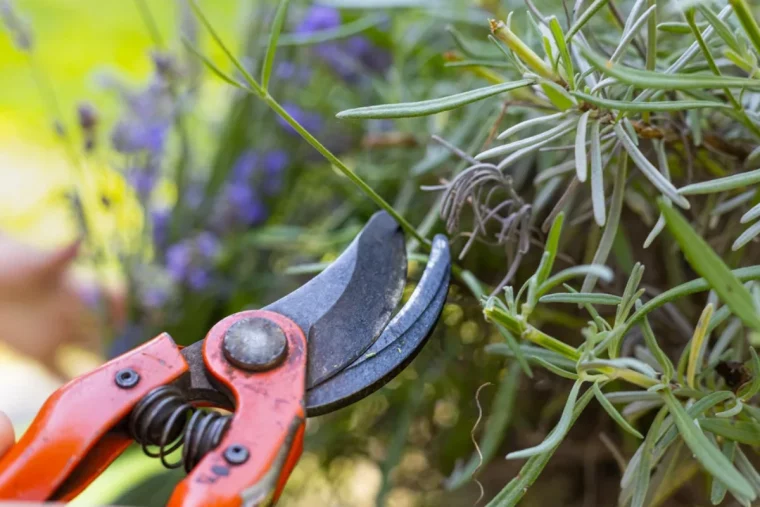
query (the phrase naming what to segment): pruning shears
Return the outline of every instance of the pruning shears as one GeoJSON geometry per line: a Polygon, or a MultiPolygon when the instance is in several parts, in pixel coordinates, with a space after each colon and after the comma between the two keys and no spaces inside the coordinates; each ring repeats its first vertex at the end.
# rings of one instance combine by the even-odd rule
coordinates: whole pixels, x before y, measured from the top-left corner
{"type": "Polygon", "coordinates": [[[450,256],[446,237],[436,235],[425,271],[407,303],[394,315],[406,283],[406,253],[403,231],[388,214],[379,211],[335,262],[300,288],[260,310],[244,311],[228,316],[213,326],[204,339],[182,349],[165,333],[63,386],[50,396],[25,434],[0,462],[0,499],[35,501],[65,501],[74,498],[134,441],[169,467],[184,466],[187,474],[171,495],[170,506],[205,506],[274,505],[302,452],[306,417],[324,414],[346,406],[381,388],[411,361],[429,338],[445,303],[450,277],[450,256]],[[232,412],[228,415],[199,408],[216,407],[232,412]],[[181,458],[170,462],[175,457],[182,446],[181,458]]]}

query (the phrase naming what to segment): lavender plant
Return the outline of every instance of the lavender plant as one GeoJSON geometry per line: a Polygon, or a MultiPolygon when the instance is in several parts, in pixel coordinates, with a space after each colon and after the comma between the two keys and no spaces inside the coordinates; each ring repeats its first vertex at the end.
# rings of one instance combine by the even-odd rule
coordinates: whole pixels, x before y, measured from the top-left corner
{"type": "MultiPolygon", "coordinates": [[[[156,45],[151,82],[136,91],[112,80],[125,109],[106,135],[92,106],[78,108],[86,157],[98,151],[107,136],[115,164],[128,180],[149,221],[143,236],[151,255],[124,256],[130,289],[130,324],[113,347],[117,352],[151,336],[146,330],[168,328],[177,340],[194,341],[217,317],[286,291],[269,273],[274,269],[297,275],[317,271],[357,232],[358,220],[379,206],[393,215],[409,235],[410,270],[423,261],[431,232],[443,228],[460,254],[440,336],[399,380],[346,414],[311,422],[309,443],[324,456],[364,454],[381,463],[382,481],[375,503],[384,504],[396,485],[417,491],[420,504],[471,504],[485,496],[491,505],[610,505],[676,505],[735,501],[748,506],[760,493],[754,448],[760,445],[760,362],[755,351],[760,331],[760,268],[758,264],[760,153],[760,26],[747,0],[685,2],[596,0],[569,2],[428,2],[412,0],[332,0],[308,7],[286,1],[254,8],[247,17],[241,49],[234,51],[225,41],[228,35],[196,2],[181,3],[185,53],[168,50],[145,2],[137,2],[156,45]],[[231,87],[228,111],[199,126],[192,121],[200,90],[197,63],[231,87]],[[423,453],[430,465],[426,474],[398,474],[409,448],[423,453]],[[212,60],[202,41],[207,34],[227,61],[212,60]],[[161,198],[164,186],[171,186],[177,198],[161,198]],[[488,379],[499,386],[476,395],[488,379]],[[474,477],[483,488],[472,496],[474,477]],[[204,146],[198,132],[215,140],[204,146]]],[[[0,12],[24,51],[32,39],[13,11],[0,2],[0,12]]],[[[282,502],[299,498],[290,488],[282,502]]]]}

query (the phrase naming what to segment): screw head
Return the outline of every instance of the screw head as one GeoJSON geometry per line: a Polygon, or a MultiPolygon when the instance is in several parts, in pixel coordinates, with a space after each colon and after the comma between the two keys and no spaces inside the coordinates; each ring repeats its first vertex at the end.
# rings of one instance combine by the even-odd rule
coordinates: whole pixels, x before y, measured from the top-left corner
{"type": "Polygon", "coordinates": [[[250,371],[267,371],[281,363],[287,353],[287,339],[282,329],[274,322],[264,318],[255,317],[242,319],[231,325],[226,332],[223,341],[223,351],[228,361],[238,367],[250,371]]]}
{"type": "Polygon", "coordinates": [[[115,376],[115,383],[120,387],[125,389],[129,389],[135,386],[139,382],[140,378],[139,374],[131,368],[125,368],[117,372],[115,376]]]}
{"type": "Polygon", "coordinates": [[[233,444],[226,448],[224,452],[224,458],[229,464],[234,465],[239,465],[244,463],[248,460],[249,456],[249,451],[245,446],[238,444],[233,444]]]}

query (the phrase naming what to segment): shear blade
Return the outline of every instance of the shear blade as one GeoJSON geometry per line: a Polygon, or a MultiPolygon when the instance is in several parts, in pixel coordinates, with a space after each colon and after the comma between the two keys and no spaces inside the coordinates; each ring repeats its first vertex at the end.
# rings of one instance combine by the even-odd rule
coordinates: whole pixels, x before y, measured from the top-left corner
{"type": "Polygon", "coordinates": [[[361,356],[375,341],[387,324],[400,300],[406,281],[406,255],[403,232],[393,218],[385,212],[377,212],[369,221],[363,230],[341,256],[324,271],[299,289],[264,308],[286,316],[298,324],[307,336],[308,344],[307,389],[332,377],[361,356]]]}
{"type": "Polygon", "coordinates": [[[338,374],[320,383],[316,383],[308,389],[306,402],[307,416],[315,416],[330,412],[348,405],[370,394],[380,388],[412,361],[430,336],[444,305],[448,290],[450,274],[450,256],[447,239],[443,236],[436,236],[428,263],[421,279],[407,304],[400,310],[380,336],[364,354],[338,374]]]}

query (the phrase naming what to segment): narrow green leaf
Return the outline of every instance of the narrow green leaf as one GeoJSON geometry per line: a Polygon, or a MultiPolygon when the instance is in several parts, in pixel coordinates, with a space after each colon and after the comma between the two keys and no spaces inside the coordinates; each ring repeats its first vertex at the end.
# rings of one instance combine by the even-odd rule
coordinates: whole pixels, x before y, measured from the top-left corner
{"type": "Polygon", "coordinates": [[[622,37],[610,59],[611,62],[617,62],[622,56],[631,42],[636,36],[641,27],[656,10],[656,6],[650,6],[631,26],[625,29],[622,37]]]}
{"type": "Polygon", "coordinates": [[[664,101],[656,102],[629,102],[603,98],[585,93],[572,91],[571,94],[578,99],[591,104],[608,109],[633,112],[665,112],[680,111],[692,109],[709,108],[718,108],[731,109],[731,105],[721,102],[713,101],[691,100],[664,101]]]}
{"type": "Polygon", "coordinates": [[[760,234],[760,220],[745,230],[735,241],[732,245],[732,250],[734,251],[738,250],[744,246],[760,234]]]}
{"type": "MultiPolygon", "coordinates": [[[[628,157],[622,154],[618,158],[618,173],[616,176],[613,188],[611,207],[607,222],[591,264],[602,265],[606,263],[617,233],[623,206],[625,185],[627,176],[627,171],[628,157]]],[[[597,281],[597,276],[590,274],[585,277],[582,285],[581,292],[587,293],[592,291],[597,281]]]]}
{"type": "Polygon", "coordinates": [[[582,385],[583,381],[579,380],[575,382],[568,396],[565,407],[559,421],[555,427],[541,444],[533,447],[510,453],[505,457],[508,459],[518,459],[530,457],[550,451],[560,443],[566,434],[570,427],[571,421],[573,418],[573,412],[580,388],[582,385]]]}
{"type": "Polygon", "coordinates": [[[565,378],[572,380],[578,380],[578,376],[577,373],[563,369],[541,358],[541,357],[536,356],[529,359],[532,361],[550,371],[556,375],[565,378]]]}
{"type": "Polygon", "coordinates": [[[756,219],[760,216],[760,203],[754,206],[741,217],[740,223],[744,224],[756,219]]]}
{"type": "Polygon", "coordinates": [[[699,419],[700,426],[705,430],[737,442],[753,446],[760,446],[760,424],[754,421],[731,420],[731,419],[715,417],[705,417],[699,419]]]}
{"type": "Polygon", "coordinates": [[[733,465],[707,438],[695,424],[682,405],[669,390],[663,390],[663,398],[684,441],[696,458],[705,469],[716,478],[725,484],[727,488],[736,494],[754,501],[757,496],[749,482],[740,474],[733,465]]]}
{"type": "Polygon", "coordinates": [[[188,39],[183,36],[182,41],[186,48],[203,62],[206,67],[210,70],[218,77],[229,84],[237,88],[249,90],[249,88],[233,79],[232,77],[222,71],[209,59],[194,47],[188,39]]]}
{"type": "Polygon", "coordinates": [[[513,135],[516,133],[531,127],[563,118],[569,113],[566,111],[548,115],[541,115],[531,119],[523,121],[514,125],[501,133],[497,137],[498,140],[504,139],[513,135]]]}
{"type": "Polygon", "coordinates": [[[707,334],[707,330],[713,311],[713,304],[708,304],[704,309],[701,315],[692,337],[690,344],[689,354],[686,377],[689,387],[694,388],[695,377],[702,365],[702,361],[705,345],[705,341],[707,334]]]}
{"type": "Polygon", "coordinates": [[[572,40],[575,34],[579,32],[592,16],[604,6],[607,4],[609,0],[595,0],[578,18],[568,31],[565,37],[568,41],[572,40]]]}
{"type": "Polygon", "coordinates": [[[691,195],[708,194],[745,187],[760,182],[760,168],[755,170],[741,173],[722,178],[691,184],[678,189],[678,193],[682,195],[691,195]]]}
{"type": "Polygon", "coordinates": [[[351,109],[340,112],[336,116],[340,118],[373,119],[415,117],[429,115],[449,110],[502,93],[530,85],[534,82],[531,78],[518,81],[498,84],[445,97],[417,102],[379,105],[351,109]]]}
{"type": "Polygon", "coordinates": [[[662,90],[666,91],[724,88],[745,88],[753,90],[760,90],[760,80],[747,78],[724,76],[716,76],[712,74],[687,74],[667,73],[634,69],[615,64],[611,64],[603,57],[587,47],[580,44],[580,50],[592,65],[600,71],[615,78],[621,82],[644,89],[662,90]]]}
{"type": "MultiPolygon", "coordinates": [[[[528,344],[520,344],[521,352],[527,359],[541,365],[545,362],[551,364],[556,367],[566,370],[575,370],[576,363],[556,352],[532,345],[528,344]],[[541,362],[535,360],[541,358],[541,362]]],[[[492,343],[485,346],[485,352],[491,354],[502,355],[508,357],[515,357],[514,353],[506,343],[492,343]]]]}
{"type": "MultiPolygon", "coordinates": [[[[647,348],[654,356],[661,367],[665,378],[669,380],[673,379],[675,371],[674,365],[670,359],[660,347],[649,324],[648,319],[644,317],[640,324],[647,348]]],[[[638,303],[637,309],[641,306],[638,303]]]]}
{"type": "Polygon", "coordinates": [[[594,120],[591,125],[591,190],[593,213],[596,222],[600,227],[605,225],[606,219],[605,199],[603,177],[603,166],[601,149],[600,130],[600,120],[594,120]]]}
{"type": "Polygon", "coordinates": [[[533,377],[532,371],[525,357],[519,344],[511,332],[509,331],[502,325],[495,323],[496,328],[505,340],[513,355],[524,372],[529,378],[533,377]]]}
{"type": "Polygon", "coordinates": [[[542,144],[552,140],[565,133],[576,124],[576,120],[571,118],[547,130],[536,135],[489,149],[478,154],[474,158],[478,161],[512,153],[522,149],[538,149],[542,144]]]}
{"type": "MultiPolygon", "coordinates": [[[[556,447],[546,452],[532,457],[523,465],[517,476],[513,479],[488,503],[486,507],[513,507],[517,505],[529,488],[537,479],[542,471],[553,455],[556,450],[556,447]]],[[[578,399],[573,411],[571,424],[576,421],[590,401],[593,396],[593,391],[589,389],[578,399]]]]}
{"type": "Polygon", "coordinates": [[[760,475],[754,466],[743,452],[739,446],[736,450],[735,463],[738,469],[752,485],[756,493],[760,494],[760,475]]]}
{"type": "Polygon", "coordinates": [[[385,14],[371,14],[340,25],[333,29],[326,29],[308,33],[290,33],[280,35],[279,47],[312,45],[350,37],[380,24],[388,18],[385,14]]]}
{"type": "Polygon", "coordinates": [[[709,6],[703,4],[696,6],[700,13],[705,17],[716,32],[736,53],[741,51],[737,40],[731,28],[721,19],[715,14],[709,6]]]}
{"type": "Polygon", "coordinates": [[[552,16],[549,22],[549,26],[558,48],[562,59],[570,90],[575,89],[575,71],[565,38],[560,24],[556,17],[552,16]]]}
{"type": "Polygon", "coordinates": [[[194,13],[212,37],[217,45],[238,70],[245,79],[252,90],[263,96],[264,91],[247,70],[243,64],[236,58],[226,45],[198,6],[196,0],[187,0],[194,13]]]}
{"type": "Polygon", "coordinates": [[[587,124],[591,111],[589,110],[584,113],[580,118],[576,127],[575,154],[575,165],[577,178],[581,182],[585,182],[587,178],[588,170],[587,151],[586,147],[587,131],[587,124]]]}
{"type": "Polygon", "coordinates": [[[646,439],[643,446],[639,461],[631,507],[644,507],[649,487],[654,447],[659,435],[663,421],[668,413],[667,407],[662,407],[658,412],[653,422],[648,431],[646,439]]]}
{"type": "Polygon", "coordinates": [[[750,8],[745,0],[729,0],[729,3],[733,8],[744,30],[754,47],[756,52],[760,55],[760,28],[750,8]]]}
{"type": "MultiPolygon", "coordinates": [[[[662,22],[657,24],[657,30],[662,31],[669,33],[678,34],[687,34],[692,33],[687,23],[679,22],[662,22]]],[[[700,29],[704,29],[707,25],[703,23],[700,29]]]]}
{"type": "Polygon", "coordinates": [[[290,0],[280,0],[272,24],[272,29],[270,33],[268,45],[262,70],[261,81],[261,85],[264,90],[268,89],[271,74],[278,45],[278,41],[284,22],[290,0]]]}
{"type": "Polygon", "coordinates": [[[561,293],[559,294],[551,294],[543,296],[538,300],[542,303],[560,303],[583,304],[610,305],[617,305],[622,301],[621,297],[615,295],[598,293],[561,293]]]}
{"type": "Polygon", "coordinates": [[[577,106],[577,102],[575,98],[566,91],[563,87],[552,81],[544,79],[539,81],[539,84],[549,100],[555,107],[561,111],[565,111],[577,106]]]}
{"type": "Polygon", "coordinates": [[[683,208],[690,209],[690,204],[683,196],[679,195],[676,189],[669,180],[664,177],[648,160],[625,131],[619,122],[614,127],[615,133],[625,149],[634,161],[636,165],[653,185],[671,200],[683,208]]]}
{"type": "Polygon", "coordinates": [[[760,332],[760,319],[757,315],[749,292],[702,237],[697,234],[691,226],[678,211],[665,205],[662,200],[658,200],[661,212],[671,233],[679,244],[689,263],[696,272],[705,278],[721,299],[747,325],[760,332]]]}
{"type": "Polygon", "coordinates": [[[601,279],[605,282],[611,282],[613,278],[613,273],[611,269],[602,265],[582,265],[565,269],[552,276],[538,288],[537,295],[540,297],[553,288],[573,278],[581,276],[592,276],[596,278],[601,279]]]}
{"type": "Polygon", "coordinates": [[[612,418],[619,425],[627,432],[641,439],[645,437],[638,431],[622,416],[608,399],[607,399],[598,386],[598,383],[594,383],[592,387],[595,396],[604,409],[612,418]]]}
{"type": "MultiPolygon", "coordinates": [[[[724,484],[717,480],[713,480],[712,483],[710,499],[713,505],[718,505],[723,502],[727,490],[724,484]]],[[[728,460],[733,463],[737,446],[736,441],[724,441],[721,447],[721,451],[728,460]]]]}
{"type": "Polygon", "coordinates": [[[549,254],[548,258],[540,267],[536,275],[536,279],[539,286],[545,282],[551,273],[559,247],[559,242],[564,221],[564,213],[560,212],[553,221],[547,240],[545,248],[545,252],[549,254]]]}

